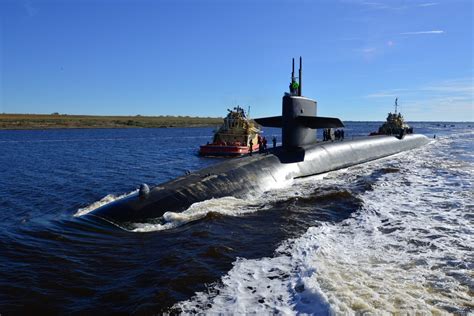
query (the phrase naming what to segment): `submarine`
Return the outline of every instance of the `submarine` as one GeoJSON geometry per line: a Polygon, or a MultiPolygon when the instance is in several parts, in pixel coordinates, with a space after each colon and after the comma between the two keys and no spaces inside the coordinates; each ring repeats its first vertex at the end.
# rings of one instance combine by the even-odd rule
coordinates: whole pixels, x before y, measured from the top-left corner
{"type": "Polygon", "coordinates": [[[344,128],[343,122],[337,118],[317,116],[317,102],[302,95],[302,57],[299,62],[299,76],[295,78],[295,64],[293,58],[290,88],[290,92],[285,93],[282,99],[282,115],[255,119],[262,126],[282,128],[282,145],[268,150],[263,153],[256,153],[224,161],[215,165],[190,173],[150,188],[146,184],[142,184],[137,192],[100,207],[82,216],[93,217],[119,226],[127,223],[160,222],[166,212],[182,212],[194,203],[216,198],[231,196],[238,198],[257,196],[278,186],[283,182],[324,173],[368,162],[422,146],[430,142],[426,136],[418,134],[410,134],[400,137],[385,135],[368,136],[350,140],[318,142],[315,129],[344,128]]]}

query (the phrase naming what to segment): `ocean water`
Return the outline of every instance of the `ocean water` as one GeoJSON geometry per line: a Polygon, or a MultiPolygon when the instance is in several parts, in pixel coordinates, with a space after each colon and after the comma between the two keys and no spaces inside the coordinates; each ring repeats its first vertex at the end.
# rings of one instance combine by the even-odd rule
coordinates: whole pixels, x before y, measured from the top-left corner
{"type": "MultiPolygon", "coordinates": [[[[316,314],[321,315],[366,313],[370,314],[437,315],[449,314],[466,315],[474,312],[474,176],[474,123],[418,123],[412,124],[417,132],[437,138],[424,147],[354,167],[281,184],[279,188],[243,200],[229,197],[196,203],[182,213],[167,213],[162,224],[139,223],[125,229],[89,219],[85,214],[99,206],[135,191],[141,183],[154,185],[221,161],[197,156],[197,147],[211,139],[213,128],[163,129],[112,129],[17,131],[0,131],[0,314],[48,313],[53,314],[117,313],[152,314],[167,312],[200,313],[316,314]]],[[[365,135],[377,128],[377,122],[347,122],[346,138],[365,135]]],[[[265,136],[280,136],[277,129],[266,129],[265,136]]]]}

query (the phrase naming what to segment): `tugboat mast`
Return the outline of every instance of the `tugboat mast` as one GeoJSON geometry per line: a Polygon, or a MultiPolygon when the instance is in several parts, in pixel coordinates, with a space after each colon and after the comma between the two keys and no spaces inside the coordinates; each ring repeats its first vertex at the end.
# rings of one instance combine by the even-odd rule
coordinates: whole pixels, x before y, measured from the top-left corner
{"type": "Polygon", "coordinates": [[[398,102],[398,96],[395,100],[395,114],[397,114],[398,102]]]}

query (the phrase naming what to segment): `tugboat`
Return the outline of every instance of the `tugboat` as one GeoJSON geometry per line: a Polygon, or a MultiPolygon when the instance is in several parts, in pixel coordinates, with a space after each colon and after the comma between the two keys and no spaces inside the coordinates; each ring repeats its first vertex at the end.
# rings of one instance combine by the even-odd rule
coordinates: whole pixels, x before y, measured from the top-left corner
{"type": "Polygon", "coordinates": [[[398,97],[395,100],[395,112],[393,113],[389,112],[386,121],[381,127],[380,125],[378,132],[373,132],[368,136],[383,135],[394,135],[400,139],[404,137],[404,135],[413,133],[413,128],[409,127],[409,125],[405,123],[404,119],[401,113],[397,113],[398,105],[398,97]]]}
{"type": "Polygon", "coordinates": [[[261,130],[256,123],[248,118],[243,109],[239,105],[232,110],[228,109],[228,113],[224,120],[223,125],[215,132],[212,143],[200,146],[199,154],[203,156],[240,156],[250,153],[250,148],[252,145],[252,151],[257,151],[259,148],[261,130]]]}

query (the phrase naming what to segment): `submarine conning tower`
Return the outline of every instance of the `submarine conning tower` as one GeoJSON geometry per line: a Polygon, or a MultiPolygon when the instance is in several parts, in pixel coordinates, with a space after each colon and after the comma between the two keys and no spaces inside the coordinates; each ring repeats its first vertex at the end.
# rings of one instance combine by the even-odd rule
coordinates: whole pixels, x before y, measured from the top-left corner
{"type": "Polygon", "coordinates": [[[335,128],[344,127],[344,124],[338,118],[324,117],[317,116],[317,101],[302,96],[302,57],[300,57],[298,83],[296,80],[294,69],[294,57],[292,61],[292,68],[290,88],[290,92],[284,95],[282,101],[282,115],[278,116],[254,119],[259,124],[268,127],[275,127],[282,128],[282,145],[284,149],[291,150],[317,142],[315,129],[320,128],[335,128]]]}

